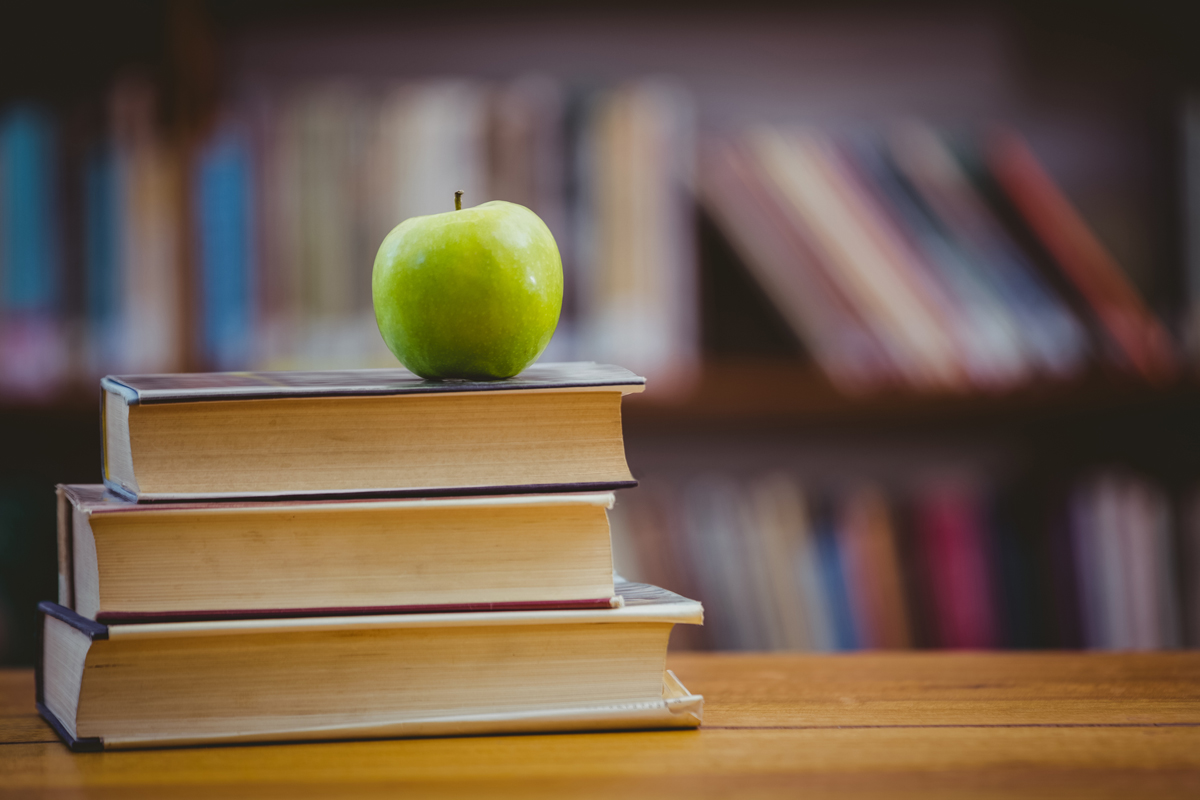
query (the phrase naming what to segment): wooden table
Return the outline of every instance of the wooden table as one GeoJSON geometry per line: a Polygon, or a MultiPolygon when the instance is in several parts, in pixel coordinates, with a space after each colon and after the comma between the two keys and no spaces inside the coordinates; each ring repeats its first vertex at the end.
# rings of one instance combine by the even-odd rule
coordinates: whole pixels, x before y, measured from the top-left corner
{"type": "Polygon", "coordinates": [[[1200,796],[1200,652],[1164,654],[978,654],[910,653],[825,656],[673,654],[669,664],[689,688],[706,696],[705,725],[700,731],[622,733],[408,740],[70,754],[33,711],[33,677],[29,671],[0,671],[0,795],[115,797],[389,797],[434,795],[452,797],[640,797],[955,796],[1200,796]]]}

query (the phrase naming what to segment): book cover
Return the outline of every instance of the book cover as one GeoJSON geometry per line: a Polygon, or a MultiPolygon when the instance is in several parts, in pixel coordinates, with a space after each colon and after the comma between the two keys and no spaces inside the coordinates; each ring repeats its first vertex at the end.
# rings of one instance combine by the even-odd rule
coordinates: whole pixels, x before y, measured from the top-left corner
{"type": "Polygon", "coordinates": [[[641,392],[646,380],[621,367],[590,362],[566,363],[535,363],[514,378],[499,381],[425,380],[403,368],[335,371],[232,372],[107,376],[101,382],[102,388],[123,398],[129,405],[188,402],[317,397],[387,396],[395,395],[603,388],[619,389],[624,394],[641,392]]]}

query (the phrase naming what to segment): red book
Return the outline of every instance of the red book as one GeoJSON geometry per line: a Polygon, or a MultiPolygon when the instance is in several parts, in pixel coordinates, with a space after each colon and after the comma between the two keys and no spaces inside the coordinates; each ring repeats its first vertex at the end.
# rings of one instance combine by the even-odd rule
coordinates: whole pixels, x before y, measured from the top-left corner
{"type": "Polygon", "coordinates": [[[1175,359],[1169,336],[1165,328],[1144,303],[1110,254],[1038,161],[1020,134],[1007,130],[992,136],[987,152],[988,163],[998,182],[1019,212],[1093,311],[1103,327],[1132,366],[1148,378],[1164,378],[1174,371],[1175,359]]]}
{"type": "Polygon", "coordinates": [[[980,508],[968,491],[954,487],[941,487],[923,496],[918,502],[918,519],[935,613],[936,643],[951,648],[989,648],[996,644],[996,625],[984,543],[980,508]]]}

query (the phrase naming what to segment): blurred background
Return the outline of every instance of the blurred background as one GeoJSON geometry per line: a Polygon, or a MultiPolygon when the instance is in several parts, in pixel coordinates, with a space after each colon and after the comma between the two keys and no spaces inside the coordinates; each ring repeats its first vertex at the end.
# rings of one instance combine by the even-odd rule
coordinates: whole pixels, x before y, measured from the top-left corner
{"type": "Polygon", "coordinates": [[[616,362],[648,376],[648,392],[625,401],[630,466],[643,485],[619,496],[612,523],[618,570],[704,600],[709,624],[676,637],[675,647],[830,650],[919,647],[1136,649],[1200,646],[1200,64],[1191,21],[1166,2],[473,2],[192,2],[43,3],[0,11],[0,664],[32,663],[34,603],[56,596],[54,483],[100,481],[97,380],[106,373],[395,366],[375,329],[368,281],[375,251],[386,232],[408,216],[451,210],[456,188],[470,205],[501,198],[532,207],[554,231],[567,273],[563,319],[544,359],[616,362]]]}

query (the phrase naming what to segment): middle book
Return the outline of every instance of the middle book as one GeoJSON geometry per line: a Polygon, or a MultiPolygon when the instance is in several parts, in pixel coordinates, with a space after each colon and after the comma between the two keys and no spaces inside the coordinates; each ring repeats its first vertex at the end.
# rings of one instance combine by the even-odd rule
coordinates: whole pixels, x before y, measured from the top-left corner
{"type": "Polygon", "coordinates": [[[138,504],[124,500],[95,485],[59,486],[59,603],[85,617],[108,623],[210,619],[394,613],[408,611],[611,607],[621,605],[613,584],[611,540],[606,510],[613,505],[612,493],[561,494],[421,499],[138,504]]]}

